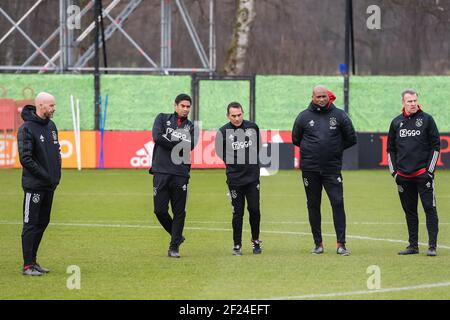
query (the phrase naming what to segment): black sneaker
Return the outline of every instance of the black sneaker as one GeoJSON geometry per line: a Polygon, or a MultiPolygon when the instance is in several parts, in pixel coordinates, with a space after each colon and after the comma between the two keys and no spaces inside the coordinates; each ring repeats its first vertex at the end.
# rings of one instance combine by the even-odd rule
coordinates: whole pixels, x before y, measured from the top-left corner
{"type": "Polygon", "coordinates": [[[34,266],[35,269],[42,273],[49,273],[50,271],[49,269],[42,267],[37,263],[35,263],[34,266]]]}
{"type": "Polygon", "coordinates": [[[262,242],[261,240],[252,240],[251,243],[252,241],[253,254],[261,254],[262,252],[261,246],[262,242]]]}
{"type": "Polygon", "coordinates": [[[174,247],[170,246],[168,252],[168,257],[175,258],[180,258],[179,249],[179,247],[185,240],[185,238],[183,235],[182,237],[178,245],[178,246],[174,247]]]}
{"type": "Polygon", "coordinates": [[[428,251],[427,252],[427,256],[437,256],[436,247],[429,247],[428,251]]]}
{"type": "Polygon", "coordinates": [[[407,249],[398,252],[398,255],[405,255],[418,254],[419,252],[419,248],[416,246],[409,246],[405,248],[407,249]]]}
{"type": "Polygon", "coordinates": [[[173,258],[180,258],[179,250],[177,249],[169,249],[168,252],[168,257],[173,258]]]}
{"type": "Polygon", "coordinates": [[[345,256],[349,256],[350,255],[350,251],[348,250],[347,249],[344,244],[340,243],[339,243],[337,247],[336,253],[339,255],[345,256]]]}
{"type": "Polygon", "coordinates": [[[314,254],[320,254],[324,253],[324,248],[322,243],[318,244],[320,245],[316,245],[314,249],[312,249],[311,253],[314,254]]]}
{"type": "Polygon", "coordinates": [[[236,256],[242,256],[242,246],[240,245],[234,245],[233,247],[232,254],[236,256]]]}
{"type": "Polygon", "coordinates": [[[42,276],[43,274],[43,273],[36,269],[34,265],[30,265],[23,268],[22,274],[28,276],[42,276]]]}

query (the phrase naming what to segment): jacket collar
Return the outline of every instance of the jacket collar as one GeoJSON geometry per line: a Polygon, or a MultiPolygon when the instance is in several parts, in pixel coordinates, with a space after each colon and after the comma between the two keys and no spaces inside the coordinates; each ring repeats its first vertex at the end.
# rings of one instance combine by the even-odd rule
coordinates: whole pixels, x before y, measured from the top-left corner
{"type": "Polygon", "coordinates": [[[402,108],[402,111],[401,109],[403,116],[403,117],[408,118],[414,117],[419,114],[423,112],[420,105],[418,107],[418,111],[416,113],[412,114],[408,114],[405,109],[406,108],[402,108]]]}
{"type": "Polygon", "coordinates": [[[49,123],[50,119],[43,119],[39,117],[36,113],[36,107],[32,105],[27,105],[22,109],[21,116],[24,121],[29,121],[37,123],[41,125],[46,125],[49,123]]]}
{"type": "Polygon", "coordinates": [[[185,117],[186,118],[178,117],[180,116],[176,113],[178,112],[174,112],[173,114],[175,117],[177,125],[179,126],[183,123],[189,118],[185,117]]]}
{"type": "Polygon", "coordinates": [[[326,106],[322,107],[311,102],[308,108],[312,111],[318,113],[326,113],[334,109],[335,107],[333,103],[329,104],[326,106]]]}

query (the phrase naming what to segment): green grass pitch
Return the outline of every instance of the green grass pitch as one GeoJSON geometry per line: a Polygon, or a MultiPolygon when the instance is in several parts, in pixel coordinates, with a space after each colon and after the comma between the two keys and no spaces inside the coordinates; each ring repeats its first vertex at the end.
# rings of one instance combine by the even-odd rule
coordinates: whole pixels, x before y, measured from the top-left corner
{"type": "MultiPolygon", "coordinates": [[[[397,252],[406,246],[407,230],[394,182],[386,170],[343,172],[347,226],[348,247],[353,253],[347,257],[336,256],[335,239],[330,207],[327,197],[323,195],[322,214],[325,254],[316,256],[309,253],[313,245],[308,222],[304,191],[298,171],[282,171],[275,175],[261,178],[262,207],[261,236],[263,243],[263,254],[254,256],[251,252],[248,213],[244,216],[243,257],[232,256],[231,210],[226,193],[224,170],[194,170],[191,175],[185,232],[186,241],[181,248],[181,259],[171,259],[166,256],[169,238],[159,225],[152,211],[152,177],[144,170],[65,170],[54,200],[51,223],[46,232],[39,253],[39,260],[42,265],[51,268],[51,273],[40,277],[32,278],[21,276],[21,248],[22,194],[19,170],[1,170],[0,175],[0,299],[284,299],[450,299],[450,171],[438,171],[436,178],[436,194],[440,225],[438,257],[426,257],[426,245],[422,245],[420,255],[398,257],[397,252]],[[66,285],[68,278],[67,268],[72,265],[80,266],[81,274],[81,289],[69,290],[66,285]],[[381,287],[378,292],[368,288],[368,266],[378,266],[381,273],[381,287]]],[[[420,206],[420,242],[425,244],[427,240],[424,213],[420,206]]]]}

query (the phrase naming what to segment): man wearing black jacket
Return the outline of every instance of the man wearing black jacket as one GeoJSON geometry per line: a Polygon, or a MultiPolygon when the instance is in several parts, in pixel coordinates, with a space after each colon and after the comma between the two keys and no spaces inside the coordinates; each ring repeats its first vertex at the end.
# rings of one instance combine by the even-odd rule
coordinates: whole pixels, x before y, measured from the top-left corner
{"type": "Polygon", "coordinates": [[[307,109],[300,113],[295,121],[292,132],[293,144],[300,147],[300,166],[307,199],[307,205],[309,216],[309,220],[313,236],[315,247],[312,251],[313,254],[320,254],[324,252],[321,229],[321,213],[320,209],[321,203],[322,187],[327,193],[332,206],[334,225],[337,237],[337,254],[346,255],[350,253],[346,248],[345,243],[346,218],[344,206],[342,178],[341,174],[343,151],[356,144],[356,134],[351,121],[347,114],[334,106],[335,96],[323,86],[318,85],[313,90],[312,101],[307,109]]]}
{"type": "Polygon", "coordinates": [[[258,126],[254,123],[243,119],[244,113],[241,104],[237,102],[231,102],[227,108],[227,116],[230,122],[221,127],[218,131],[216,136],[215,145],[217,155],[224,161],[226,168],[227,183],[233,210],[233,216],[232,221],[234,245],[232,254],[238,256],[242,255],[242,234],[243,218],[245,207],[245,201],[247,198],[248,206],[250,227],[251,227],[253,254],[258,254],[262,253],[261,245],[262,241],[259,240],[260,226],[260,184],[259,179],[260,175],[259,154],[261,142],[260,134],[258,126]]]}
{"type": "Polygon", "coordinates": [[[153,150],[152,167],[149,172],[153,175],[153,192],[154,212],[157,218],[165,230],[171,235],[171,239],[168,252],[168,256],[172,258],[180,258],[179,247],[184,240],[183,232],[185,220],[190,168],[190,154],[197,140],[196,131],[192,122],[187,119],[191,106],[191,97],[185,94],[181,94],[176,97],[174,104],[175,112],[171,114],[160,113],[156,118],[153,125],[152,134],[155,145],[153,150]],[[173,214],[173,218],[169,215],[168,210],[169,201],[170,201],[173,214]]]}
{"type": "Polygon", "coordinates": [[[37,253],[41,240],[50,220],[50,214],[55,190],[61,178],[61,164],[60,145],[58,139],[58,132],[54,122],[50,120],[56,110],[54,97],[48,93],[40,92],[35,99],[35,106],[28,105],[23,108],[21,115],[25,123],[19,128],[17,136],[20,162],[23,168],[22,175],[22,186],[24,191],[23,214],[22,249],[24,262],[23,275],[39,276],[50,271],[37,263],[37,253]]]}
{"type": "Polygon", "coordinates": [[[391,175],[395,178],[401,202],[406,218],[409,236],[409,246],[404,250],[399,252],[400,255],[419,254],[418,243],[418,216],[417,207],[419,194],[426,216],[426,222],[429,240],[428,256],[437,256],[436,252],[438,229],[438,219],[434,189],[434,173],[440,150],[440,137],[439,132],[432,116],[424,112],[418,104],[418,93],[413,90],[405,90],[402,94],[403,112],[391,121],[388,137],[388,162],[391,175]]]}

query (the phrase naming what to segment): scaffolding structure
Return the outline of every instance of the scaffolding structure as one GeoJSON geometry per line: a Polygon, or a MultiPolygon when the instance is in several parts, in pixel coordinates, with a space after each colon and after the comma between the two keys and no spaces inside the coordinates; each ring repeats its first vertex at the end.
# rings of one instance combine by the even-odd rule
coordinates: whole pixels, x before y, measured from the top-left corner
{"type": "MultiPolygon", "coordinates": [[[[119,14],[113,18],[111,11],[120,4],[122,0],[112,0],[106,7],[101,10],[102,19],[107,19],[111,22],[104,30],[104,38],[105,42],[117,32],[122,34],[127,40],[126,44],[131,46],[141,54],[148,63],[148,67],[133,67],[129,66],[100,68],[100,71],[123,72],[144,72],[165,74],[174,73],[215,73],[216,67],[215,4],[215,0],[209,0],[209,41],[207,50],[200,39],[189,13],[183,0],[161,0],[161,16],[160,27],[161,31],[160,52],[160,62],[153,58],[150,53],[145,51],[124,29],[124,23],[139,7],[145,1],[141,0],[129,0],[119,14]],[[185,68],[177,67],[172,64],[172,35],[171,31],[172,19],[172,12],[174,8],[178,10],[186,27],[196,52],[202,65],[185,68]]],[[[0,65],[0,71],[6,71],[19,73],[25,71],[41,73],[52,72],[56,73],[94,71],[94,67],[87,67],[88,62],[95,58],[95,40],[83,54],[77,57],[74,54],[74,50],[91,32],[95,31],[95,18],[78,37],[74,38],[73,28],[68,25],[68,12],[73,4],[73,0],[59,0],[59,24],[53,32],[42,43],[38,44],[19,26],[44,0],[36,0],[26,13],[16,21],[0,6],[0,15],[4,16],[13,26],[0,38],[0,46],[5,45],[5,40],[13,31],[17,31],[23,36],[24,41],[34,46],[34,52],[20,65],[0,65]],[[51,56],[48,56],[45,50],[53,41],[59,41],[58,46],[59,50],[51,56]],[[45,60],[45,65],[38,65],[32,64],[41,55],[45,60]]],[[[90,0],[80,11],[77,18],[85,16],[90,10],[94,10],[97,0],[90,0]]],[[[100,20],[100,14],[96,19],[100,20]]],[[[101,47],[103,42],[99,41],[101,47]]]]}

